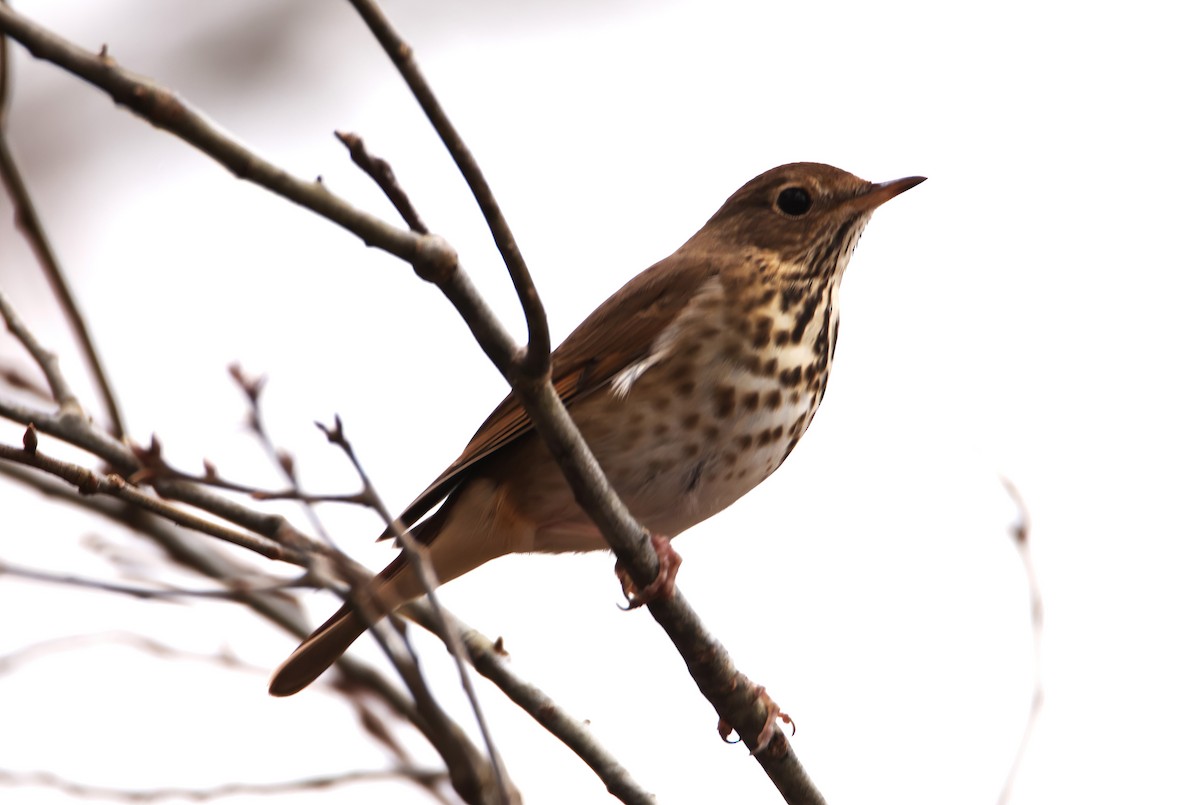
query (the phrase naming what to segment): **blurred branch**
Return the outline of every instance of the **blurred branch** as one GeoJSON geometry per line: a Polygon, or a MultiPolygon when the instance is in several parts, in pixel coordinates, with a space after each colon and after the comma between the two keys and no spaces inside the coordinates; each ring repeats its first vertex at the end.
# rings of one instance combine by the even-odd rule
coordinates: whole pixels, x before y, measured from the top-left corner
{"type": "Polygon", "coordinates": [[[1042,642],[1044,613],[1042,592],[1035,571],[1035,565],[1030,549],[1030,519],[1027,507],[1015,484],[1010,479],[1002,477],[1001,482],[1017,507],[1017,518],[1011,529],[1011,534],[1025,571],[1029,593],[1031,636],[1033,650],[1032,675],[1032,694],[1025,727],[1004,785],[998,799],[998,805],[1005,805],[1009,802],[1016,779],[1022,765],[1044,702],[1044,686],[1042,668],[1042,642]]]}
{"type": "Polygon", "coordinates": [[[100,645],[123,645],[159,658],[185,658],[191,661],[215,663],[227,668],[257,673],[261,670],[246,663],[228,652],[212,654],[184,650],[149,638],[143,635],[126,632],[110,632],[108,633],[71,635],[46,640],[25,646],[8,654],[0,655],[0,674],[8,674],[39,659],[58,653],[73,652],[100,645]]]}
{"type": "Polygon", "coordinates": [[[0,560],[0,576],[6,575],[46,584],[61,585],[104,592],[116,593],[142,599],[212,598],[216,599],[239,600],[249,593],[272,593],[292,588],[296,584],[291,579],[253,586],[232,582],[230,589],[189,589],[169,587],[153,588],[122,584],[17,566],[0,560]]]}
{"type": "MultiPolygon", "coordinates": [[[[303,637],[312,629],[297,602],[282,594],[258,592],[235,582],[252,572],[250,568],[213,549],[209,544],[126,505],[116,498],[82,496],[44,475],[33,475],[26,465],[0,462],[0,473],[59,501],[98,514],[149,537],[181,564],[214,579],[235,583],[231,594],[296,637],[303,637]]],[[[512,672],[493,642],[443,610],[444,617],[460,632],[471,663],[513,701],[579,755],[623,803],[650,803],[654,798],[639,788],[616,758],[596,742],[579,722],[566,715],[544,692],[512,672]]],[[[426,737],[436,733],[444,750],[454,738],[465,740],[456,727],[443,735],[446,725],[438,729],[420,709],[385,676],[348,654],[337,662],[343,681],[336,686],[355,695],[372,690],[395,712],[414,724],[426,737]]],[[[433,612],[423,601],[410,604],[405,615],[436,635],[433,612]]],[[[350,564],[361,577],[369,577],[368,571],[342,556],[339,561],[350,564]]]]}
{"type": "Polygon", "coordinates": [[[199,802],[241,795],[259,796],[277,794],[292,794],[339,787],[351,783],[370,781],[404,779],[420,784],[432,791],[434,785],[447,777],[444,771],[408,766],[398,766],[391,769],[353,771],[273,783],[232,783],[206,788],[125,789],[93,785],[67,779],[48,772],[19,772],[0,769],[0,784],[12,786],[38,786],[52,789],[73,797],[96,798],[135,803],[180,799],[199,802]]]}
{"type": "MultiPolygon", "coordinates": [[[[3,318],[8,330],[13,334],[38,365],[50,387],[53,398],[62,414],[68,416],[78,416],[82,414],[81,405],[71,390],[59,368],[57,356],[49,350],[43,347],[17,315],[4,294],[0,291],[0,318],[3,318]]],[[[0,137],[1,144],[4,137],[0,137]]]]}
{"type": "MultiPolygon", "coordinates": [[[[125,431],[119,407],[87,325],[71,291],[42,224],[9,145],[7,134],[7,115],[11,89],[6,38],[0,36],[0,179],[14,205],[16,227],[24,234],[48,281],[75,337],[83,352],[91,376],[99,391],[110,423],[112,435],[121,438],[125,431]]],[[[0,6],[6,6],[7,2],[0,2],[0,6]]]]}
{"type": "Polygon", "coordinates": [[[456,255],[444,240],[435,236],[421,236],[394,227],[354,207],[329,191],[320,181],[302,181],[257,155],[222,132],[174,93],[121,68],[107,52],[91,53],[67,41],[4,5],[0,5],[0,30],[26,47],[33,56],[50,61],[109,94],[115,102],[155,125],[183,139],[224,166],[237,177],[250,181],[326,218],[361,238],[367,245],[381,249],[415,265],[445,266],[457,263],[456,255]]]}

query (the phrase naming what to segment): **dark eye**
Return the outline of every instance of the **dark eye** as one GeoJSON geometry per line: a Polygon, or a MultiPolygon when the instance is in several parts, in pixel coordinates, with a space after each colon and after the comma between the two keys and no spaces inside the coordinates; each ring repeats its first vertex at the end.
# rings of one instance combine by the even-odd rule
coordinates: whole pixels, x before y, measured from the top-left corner
{"type": "Polygon", "coordinates": [[[812,207],[812,200],[808,191],[801,187],[787,187],[780,191],[775,204],[782,213],[792,216],[799,216],[805,214],[812,207]]]}

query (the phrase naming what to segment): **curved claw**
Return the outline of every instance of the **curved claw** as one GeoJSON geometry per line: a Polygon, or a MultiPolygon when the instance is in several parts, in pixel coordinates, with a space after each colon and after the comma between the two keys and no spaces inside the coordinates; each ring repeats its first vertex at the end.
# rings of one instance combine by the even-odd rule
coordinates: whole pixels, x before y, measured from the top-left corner
{"type": "Polygon", "coordinates": [[[615,570],[627,599],[628,606],[620,607],[626,611],[638,608],[653,600],[668,599],[675,593],[675,579],[683,559],[672,547],[669,538],[661,535],[651,535],[651,542],[658,559],[658,572],[655,580],[645,587],[639,590],[620,562],[617,562],[615,570]]]}

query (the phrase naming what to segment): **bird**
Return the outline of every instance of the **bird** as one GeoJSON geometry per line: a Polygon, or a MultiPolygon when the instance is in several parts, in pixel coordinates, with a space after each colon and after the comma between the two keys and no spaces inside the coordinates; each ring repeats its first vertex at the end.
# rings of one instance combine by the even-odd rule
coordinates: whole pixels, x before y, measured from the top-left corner
{"type": "MultiPolygon", "coordinates": [[[[876,184],[824,163],[793,163],[770,169],[739,188],[693,237],[672,254],[636,276],[592,312],[552,353],[552,383],[612,485],[635,518],[652,533],[661,564],[655,591],[634,593],[643,599],[670,593],[673,576],[669,539],[730,506],[774,472],[797,446],[823,398],[838,334],[840,281],[867,222],[878,206],[926,180],[919,175],[876,184]]],[[[462,453],[400,516],[399,522],[427,551],[437,579],[444,583],[508,553],[593,551],[609,548],[598,529],[580,508],[553,458],[534,431],[522,405],[511,392],[482,424],[462,453]]],[[[360,608],[346,604],[303,641],[275,672],[268,687],[273,696],[288,696],[305,688],[335,662],[369,626],[360,608]]],[[[372,612],[383,615],[421,596],[425,590],[404,551],[367,585],[372,612]]]]}

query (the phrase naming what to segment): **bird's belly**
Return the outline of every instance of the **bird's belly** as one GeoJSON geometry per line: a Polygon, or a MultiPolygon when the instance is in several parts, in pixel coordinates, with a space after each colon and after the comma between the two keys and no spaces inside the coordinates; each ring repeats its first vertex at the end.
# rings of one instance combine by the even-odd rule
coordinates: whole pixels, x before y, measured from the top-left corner
{"type": "Polygon", "coordinates": [[[701,417],[697,423],[686,417],[668,422],[666,429],[656,434],[657,422],[629,450],[601,451],[600,462],[634,515],[653,532],[673,536],[720,512],[757,486],[779,467],[812,417],[813,396],[801,393],[794,403],[767,407],[762,399],[773,395],[776,385],[747,383],[740,386],[734,408],[724,416],[701,417]]]}
{"type": "MultiPolygon", "coordinates": [[[[778,375],[728,369],[718,382],[661,382],[672,371],[670,365],[649,371],[623,396],[600,392],[574,406],[572,414],[611,483],[636,518],[653,532],[671,537],[725,509],[768,477],[786,458],[810,422],[820,395],[815,390],[780,382],[778,375]]],[[[563,544],[559,551],[606,547],[592,523],[573,505],[571,512],[563,511],[552,527],[545,519],[539,544],[563,544]]]]}

